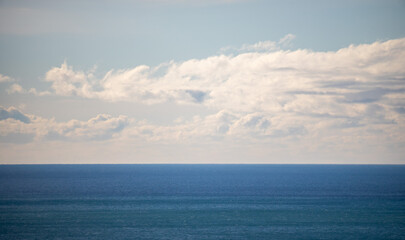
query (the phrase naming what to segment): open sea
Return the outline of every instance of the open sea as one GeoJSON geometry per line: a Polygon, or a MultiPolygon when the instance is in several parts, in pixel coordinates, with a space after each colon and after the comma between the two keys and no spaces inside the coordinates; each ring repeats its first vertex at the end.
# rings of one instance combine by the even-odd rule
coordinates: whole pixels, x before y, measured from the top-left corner
{"type": "Polygon", "coordinates": [[[405,239],[405,165],[400,165],[0,165],[0,239],[405,239]]]}

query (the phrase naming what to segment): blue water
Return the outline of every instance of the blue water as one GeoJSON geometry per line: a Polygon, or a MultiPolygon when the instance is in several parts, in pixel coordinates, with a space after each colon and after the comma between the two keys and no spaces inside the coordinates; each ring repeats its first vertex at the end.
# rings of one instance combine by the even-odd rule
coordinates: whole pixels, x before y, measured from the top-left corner
{"type": "Polygon", "coordinates": [[[4,166],[0,167],[0,239],[405,239],[405,166],[379,165],[164,165],[20,165],[4,166]]]}

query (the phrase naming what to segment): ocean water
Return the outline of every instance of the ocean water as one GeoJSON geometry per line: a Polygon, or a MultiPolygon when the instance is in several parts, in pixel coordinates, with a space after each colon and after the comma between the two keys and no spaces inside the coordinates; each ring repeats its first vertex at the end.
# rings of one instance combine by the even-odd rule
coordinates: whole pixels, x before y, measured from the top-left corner
{"type": "Polygon", "coordinates": [[[0,239],[405,239],[405,166],[383,165],[9,165],[2,165],[0,169],[0,239]]]}

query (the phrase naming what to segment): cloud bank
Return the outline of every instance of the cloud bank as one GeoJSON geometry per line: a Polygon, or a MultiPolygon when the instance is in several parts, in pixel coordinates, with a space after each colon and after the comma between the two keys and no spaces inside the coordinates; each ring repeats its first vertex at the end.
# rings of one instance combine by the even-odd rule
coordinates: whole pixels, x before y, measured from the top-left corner
{"type": "Polygon", "coordinates": [[[11,135],[25,135],[34,136],[33,140],[38,140],[52,141],[56,140],[71,141],[82,141],[107,140],[112,138],[120,133],[129,123],[129,119],[124,116],[113,117],[107,114],[101,114],[87,121],[71,120],[67,122],[58,122],[53,119],[48,119],[33,115],[25,114],[13,107],[6,109],[0,106],[0,136],[6,139],[11,135]]]}
{"type": "Polygon", "coordinates": [[[371,108],[384,115],[387,121],[397,121],[404,103],[405,60],[405,38],[382,42],[347,47],[334,52],[315,52],[308,50],[261,52],[254,51],[233,56],[222,55],[209,57],[204,59],[193,59],[182,62],[171,62],[152,67],[141,65],[131,69],[110,71],[101,79],[95,78],[93,72],[77,71],[65,63],[46,72],[45,80],[51,84],[53,94],[61,96],[75,96],[106,101],[130,101],[151,104],[171,101],[180,104],[199,104],[217,110],[227,110],[239,113],[249,113],[260,112],[272,115],[282,114],[300,116],[304,115],[337,118],[349,118],[353,120],[360,120],[369,113],[371,108]]]}
{"type": "MultiPolygon", "coordinates": [[[[391,156],[399,161],[405,141],[405,38],[369,44],[352,45],[337,51],[317,52],[306,49],[282,50],[263,43],[242,46],[243,52],[235,55],[219,55],[201,59],[192,59],[182,62],[173,61],[154,67],[142,65],[130,69],[112,70],[99,79],[94,71],[79,71],[65,63],[48,71],[43,79],[51,85],[44,91],[14,87],[14,93],[27,93],[98,100],[102,102],[131,102],[151,104],[172,102],[180,105],[203,106],[215,114],[196,115],[191,119],[179,119],[171,124],[153,124],[149,121],[102,114],[85,121],[74,120],[62,122],[26,114],[14,108],[0,108],[0,133],[6,137],[15,134],[33,134],[32,141],[110,141],[151,146],[155,144],[169,145],[174,144],[193,145],[226,143],[226,146],[249,147],[251,154],[261,153],[266,154],[278,152],[277,156],[299,156],[304,153],[311,157],[318,154],[335,159],[342,154],[353,153],[352,157],[376,158],[382,156],[391,156]]],[[[292,34],[276,44],[286,44],[293,38],[292,34]]],[[[158,151],[165,149],[159,145],[158,151]]]]}

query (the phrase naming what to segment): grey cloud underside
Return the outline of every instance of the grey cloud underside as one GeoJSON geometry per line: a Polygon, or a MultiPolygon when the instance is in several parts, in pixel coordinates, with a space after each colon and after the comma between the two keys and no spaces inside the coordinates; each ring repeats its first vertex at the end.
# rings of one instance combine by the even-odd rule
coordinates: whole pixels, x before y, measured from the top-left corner
{"type": "Polygon", "coordinates": [[[318,95],[339,97],[338,100],[343,103],[370,103],[378,101],[386,95],[393,93],[405,94],[405,89],[400,88],[398,89],[391,89],[376,87],[375,88],[371,87],[370,90],[359,90],[353,91],[346,93],[333,92],[327,91],[295,91],[287,92],[287,94],[296,95],[306,95],[311,96],[318,95]]]}
{"type": "Polygon", "coordinates": [[[185,92],[187,93],[193,98],[194,102],[198,103],[202,103],[204,101],[208,94],[206,92],[197,90],[186,90],[185,92]]]}
{"type": "Polygon", "coordinates": [[[404,114],[405,114],[405,107],[399,107],[394,109],[397,113],[404,114]]]}

